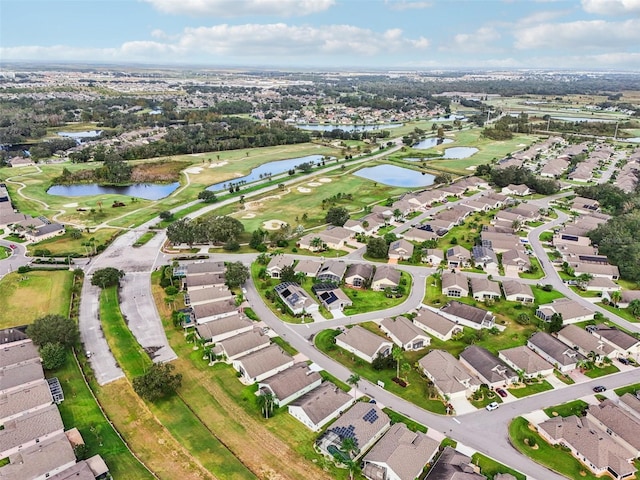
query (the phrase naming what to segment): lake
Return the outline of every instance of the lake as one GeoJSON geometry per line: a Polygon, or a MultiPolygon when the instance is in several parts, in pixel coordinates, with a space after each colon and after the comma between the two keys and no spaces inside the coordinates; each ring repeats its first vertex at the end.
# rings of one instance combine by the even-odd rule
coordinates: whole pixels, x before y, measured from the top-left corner
{"type": "Polygon", "coordinates": [[[430,121],[437,122],[442,122],[458,120],[462,120],[466,118],[464,115],[447,115],[449,116],[444,116],[432,118],[431,117],[430,121]]]}
{"type": "Polygon", "coordinates": [[[635,143],[640,143],[640,137],[631,137],[633,138],[617,139],[620,141],[630,142],[635,143]]]}
{"type": "Polygon", "coordinates": [[[421,174],[418,171],[387,164],[370,167],[365,167],[355,172],[354,175],[390,186],[399,187],[423,187],[431,185],[434,183],[435,176],[428,174],[421,174]]]}
{"type": "Polygon", "coordinates": [[[585,122],[589,123],[594,122],[599,122],[610,123],[615,122],[620,120],[616,119],[608,119],[588,117],[560,117],[552,116],[551,119],[554,120],[558,120],[568,122],[585,122]]]}
{"type": "Polygon", "coordinates": [[[479,151],[477,148],[471,147],[453,147],[447,148],[444,152],[443,159],[462,159],[467,158],[479,151]]]}
{"type": "Polygon", "coordinates": [[[157,200],[167,196],[176,190],[179,186],[179,182],[167,184],[161,184],[143,183],[126,186],[103,186],[96,184],[62,185],[54,185],[47,190],[47,194],[58,196],[76,197],[85,196],[92,196],[110,194],[114,194],[151,200],[157,200]]]}
{"type": "Polygon", "coordinates": [[[331,131],[337,129],[347,132],[360,131],[369,131],[389,129],[397,128],[403,126],[402,122],[397,124],[380,124],[358,125],[323,124],[299,124],[295,125],[298,129],[313,131],[331,131]]]}
{"type": "Polygon", "coordinates": [[[307,156],[284,160],[268,162],[255,168],[246,176],[230,179],[207,187],[207,190],[215,191],[224,190],[228,188],[229,183],[236,183],[243,181],[246,183],[250,183],[261,179],[261,176],[269,173],[274,176],[284,173],[294,168],[303,163],[319,163],[323,157],[322,155],[311,155],[307,156]]]}
{"type": "Polygon", "coordinates": [[[430,138],[423,140],[416,144],[411,147],[417,149],[426,149],[434,147],[438,145],[453,143],[452,139],[443,138],[434,138],[430,138]]]}
{"type": "Polygon", "coordinates": [[[100,136],[102,132],[101,130],[92,130],[90,131],[68,132],[60,131],[62,132],[56,132],[58,136],[66,137],[74,139],[79,144],[83,142],[84,140],[89,139],[95,138],[100,136]]]}

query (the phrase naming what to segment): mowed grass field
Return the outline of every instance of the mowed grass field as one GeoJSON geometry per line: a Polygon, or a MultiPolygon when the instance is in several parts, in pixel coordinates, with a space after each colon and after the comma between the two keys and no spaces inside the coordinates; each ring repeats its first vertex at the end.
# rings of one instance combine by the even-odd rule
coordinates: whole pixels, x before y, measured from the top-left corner
{"type": "Polygon", "coordinates": [[[15,272],[6,275],[0,282],[0,328],[4,328],[32,323],[35,319],[49,314],[69,315],[70,295],[73,282],[73,272],[66,270],[56,270],[54,271],[32,271],[22,274],[15,272]]]}

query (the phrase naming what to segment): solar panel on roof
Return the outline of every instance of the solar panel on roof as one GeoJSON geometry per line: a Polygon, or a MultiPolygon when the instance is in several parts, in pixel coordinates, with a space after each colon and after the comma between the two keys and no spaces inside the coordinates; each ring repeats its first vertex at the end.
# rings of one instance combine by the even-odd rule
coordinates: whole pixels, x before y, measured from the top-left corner
{"type": "Polygon", "coordinates": [[[373,424],[378,418],[377,411],[376,413],[375,409],[371,409],[363,416],[363,420],[373,424]]]}

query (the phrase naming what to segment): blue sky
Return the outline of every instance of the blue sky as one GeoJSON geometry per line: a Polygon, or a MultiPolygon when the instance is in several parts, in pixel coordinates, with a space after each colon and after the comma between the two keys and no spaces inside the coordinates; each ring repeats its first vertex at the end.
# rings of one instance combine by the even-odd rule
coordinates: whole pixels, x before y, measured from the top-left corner
{"type": "Polygon", "coordinates": [[[54,61],[110,63],[142,63],[159,65],[248,66],[256,67],[437,69],[442,68],[530,68],[590,70],[601,69],[640,70],[640,0],[258,0],[0,0],[0,61],[54,61]]]}

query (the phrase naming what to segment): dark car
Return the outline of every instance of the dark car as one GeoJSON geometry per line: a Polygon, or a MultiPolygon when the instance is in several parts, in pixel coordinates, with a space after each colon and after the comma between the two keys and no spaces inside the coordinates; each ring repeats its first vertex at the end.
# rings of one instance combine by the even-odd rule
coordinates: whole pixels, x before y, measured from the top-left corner
{"type": "Polygon", "coordinates": [[[620,357],[619,359],[618,357],[618,361],[624,365],[629,365],[632,363],[628,359],[624,357],[620,357]]]}
{"type": "Polygon", "coordinates": [[[14,244],[11,244],[10,247],[13,251],[15,249],[18,247],[14,244]]]}
{"type": "Polygon", "coordinates": [[[495,390],[497,394],[504,398],[507,397],[508,394],[507,393],[504,389],[500,388],[496,388],[495,390]]]}
{"type": "Polygon", "coordinates": [[[602,386],[595,386],[594,388],[593,386],[593,391],[597,393],[601,393],[605,391],[606,391],[606,387],[602,386]]]}

